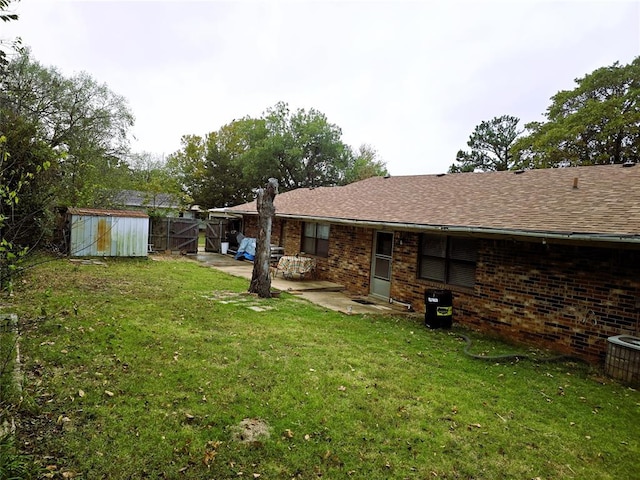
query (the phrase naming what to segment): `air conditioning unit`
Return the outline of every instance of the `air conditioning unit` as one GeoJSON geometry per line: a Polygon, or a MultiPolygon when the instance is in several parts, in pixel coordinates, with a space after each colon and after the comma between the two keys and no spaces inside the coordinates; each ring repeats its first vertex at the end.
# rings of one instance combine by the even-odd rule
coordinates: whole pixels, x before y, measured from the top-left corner
{"type": "Polygon", "coordinates": [[[605,372],[611,377],[631,386],[640,386],[640,338],[627,335],[619,335],[608,338],[608,349],[605,362],[605,372]]]}

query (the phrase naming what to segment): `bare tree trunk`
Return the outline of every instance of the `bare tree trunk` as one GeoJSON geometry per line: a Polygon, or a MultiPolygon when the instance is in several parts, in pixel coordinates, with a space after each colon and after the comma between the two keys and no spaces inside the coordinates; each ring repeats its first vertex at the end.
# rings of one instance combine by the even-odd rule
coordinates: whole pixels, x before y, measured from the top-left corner
{"type": "Polygon", "coordinates": [[[265,189],[259,188],[257,192],[257,208],[259,216],[259,230],[256,243],[256,252],[253,269],[252,277],[249,289],[249,293],[255,293],[262,298],[271,298],[271,288],[270,265],[271,247],[270,249],[272,223],[275,212],[273,201],[278,191],[278,183],[276,179],[270,178],[265,189]]]}

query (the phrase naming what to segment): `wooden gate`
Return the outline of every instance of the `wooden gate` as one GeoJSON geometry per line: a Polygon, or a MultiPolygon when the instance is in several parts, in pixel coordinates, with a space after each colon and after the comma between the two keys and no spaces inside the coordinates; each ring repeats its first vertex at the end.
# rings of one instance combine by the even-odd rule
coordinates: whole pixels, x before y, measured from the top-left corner
{"type": "Polygon", "coordinates": [[[221,244],[223,236],[226,235],[226,227],[227,221],[223,219],[211,220],[206,222],[205,237],[205,251],[219,253],[221,252],[221,244]]]}
{"type": "Polygon", "coordinates": [[[241,217],[229,216],[211,217],[206,223],[205,238],[205,250],[208,252],[222,253],[222,249],[221,242],[229,242],[228,248],[231,253],[236,251],[238,244],[237,236],[239,232],[242,232],[242,228],[243,222],[241,217]]]}
{"type": "Polygon", "coordinates": [[[151,224],[150,243],[155,251],[178,251],[184,253],[198,253],[199,221],[196,219],[167,217],[165,218],[153,218],[151,224]]]}

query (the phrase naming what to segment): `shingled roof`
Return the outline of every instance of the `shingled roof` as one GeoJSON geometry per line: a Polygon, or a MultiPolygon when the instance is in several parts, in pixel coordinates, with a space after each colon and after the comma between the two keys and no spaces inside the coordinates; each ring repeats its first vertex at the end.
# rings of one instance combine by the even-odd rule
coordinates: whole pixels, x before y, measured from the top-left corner
{"type": "Polygon", "coordinates": [[[163,209],[180,209],[180,202],[176,195],[165,193],[155,193],[132,190],[123,190],[115,196],[114,201],[128,207],[140,208],[143,207],[149,207],[163,209]]]}
{"type": "MultiPolygon", "coordinates": [[[[390,224],[400,228],[415,227],[468,231],[512,231],[528,234],[544,233],[571,236],[592,235],[625,241],[640,242],[640,166],[605,165],[597,166],[498,172],[385,177],[374,177],[344,186],[299,189],[277,195],[275,199],[276,215],[304,219],[324,220],[345,223],[390,224]]],[[[256,202],[229,208],[232,212],[256,214],[256,202]]]]}

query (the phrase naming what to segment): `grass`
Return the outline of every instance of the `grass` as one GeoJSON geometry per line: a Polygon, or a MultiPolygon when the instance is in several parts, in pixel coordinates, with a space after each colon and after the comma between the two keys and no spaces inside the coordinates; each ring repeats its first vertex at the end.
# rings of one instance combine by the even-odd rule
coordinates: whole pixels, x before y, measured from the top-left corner
{"type": "MultiPolygon", "coordinates": [[[[110,260],[103,264],[77,265],[65,260],[44,264],[31,271],[9,302],[22,323],[22,351],[26,377],[18,424],[20,449],[35,458],[43,477],[104,479],[149,478],[228,479],[232,478],[485,479],[573,478],[615,479],[636,477],[640,450],[640,394],[605,378],[595,369],[575,363],[484,362],[463,355],[463,342],[454,331],[427,331],[419,319],[348,315],[327,311],[287,293],[267,301],[245,294],[249,282],[182,259],[163,260],[110,260]]],[[[474,352],[504,353],[510,346],[474,336],[474,352]]]]}

